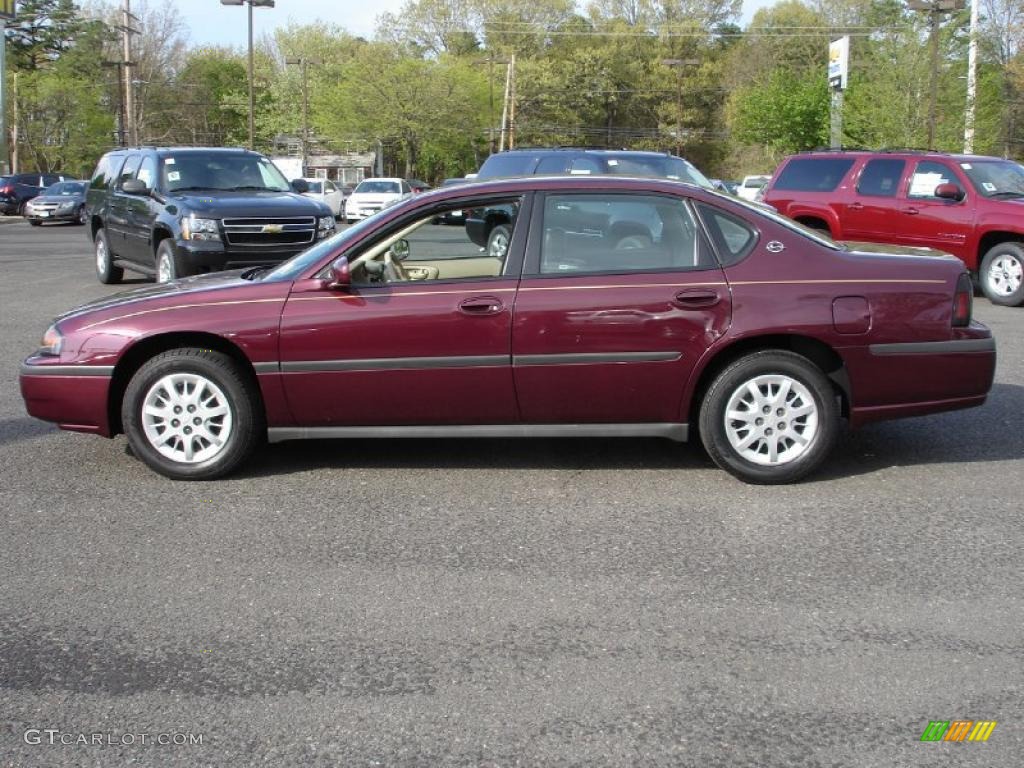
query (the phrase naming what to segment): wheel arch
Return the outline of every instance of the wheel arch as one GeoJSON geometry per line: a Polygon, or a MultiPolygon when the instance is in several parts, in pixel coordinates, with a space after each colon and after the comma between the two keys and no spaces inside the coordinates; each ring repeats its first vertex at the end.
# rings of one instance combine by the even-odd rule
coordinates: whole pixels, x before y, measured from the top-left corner
{"type": "Polygon", "coordinates": [[[840,412],[844,418],[849,416],[852,393],[848,374],[842,357],[828,344],[818,339],[805,335],[780,333],[745,337],[717,350],[705,360],[697,375],[689,401],[687,415],[690,426],[699,423],[699,411],[707,390],[719,373],[736,360],[756,352],[775,349],[788,351],[801,355],[820,369],[827,376],[840,399],[840,412]]]}
{"type": "Polygon", "coordinates": [[[811,229],[821,230],[831,236],[833,232],[831,225],[823,216],[816,214],[802,214],[794,217],[795,221],[811,229]]]}
{"type": "Polygon", "coordinates": [[[976,253],[976,262],[973,268],[974,273],[979,272],[983,258],[992,247],[1007,242],[1015,242],[1024,247],[1024,233],[1005,230],[991,230],[982,234],[978,241],[978,245],[976,253]]]}
{"type": "Polygon", "coordinates": [[[231,358],[249,378],[256,396],[260,398],[258,408],[264,408],[260,388],[254,367],[240,347],[224,337],[207,332],[191,331],[175,331],[146,337],[138,340],[122,353],[114,368],[108,393],[107,414],[111,437],[124,431],[121,419],[121,408],[124,395],[132,376],[152,357],[172,349],[191,347],[218,351],[231,358]]]}
{"type": "Polygon", "coordinates": [[[166,239],[175,237],[170,228],[163,224],[158,223],[154,227],[151,237],[151,248],[154,258],[157,250],[161,242],[166,239]]]}

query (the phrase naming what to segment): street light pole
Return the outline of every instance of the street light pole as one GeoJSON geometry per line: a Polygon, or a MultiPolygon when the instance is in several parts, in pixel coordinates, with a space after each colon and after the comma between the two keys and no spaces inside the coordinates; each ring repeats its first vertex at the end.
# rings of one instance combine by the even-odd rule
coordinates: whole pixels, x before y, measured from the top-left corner
{"type": "Polygon", "coordinates": [[[239,6],[243,4],[247,6],[248,16],[248,82],[249,109],[248,114],[248,129],[249,137],[248,146],[250,150],[254,149],[254,64],[253,41],[253,6],[273,8],[276,0],[220,0],[222,5],[239,6]]]}

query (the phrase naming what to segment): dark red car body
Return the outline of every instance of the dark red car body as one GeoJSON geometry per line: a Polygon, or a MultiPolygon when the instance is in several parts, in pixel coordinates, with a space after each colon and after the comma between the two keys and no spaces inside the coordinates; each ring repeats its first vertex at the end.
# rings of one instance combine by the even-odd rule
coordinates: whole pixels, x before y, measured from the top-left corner
{"type": "Polygon", "coordinates": [[[98,301],[57,320],[65,341],[59,355],[32,355],[21,367],[21,388],[29,413],[67,429],[111,437],[121,430],[119,405],[130,377],[147,359],[164,350],[188,345],[224,351],[256,379],[270,439],[375,434],[358,428],[395,427],[394,435],[425,427],[419,434],[446,434],[444,427],[459,426],[465,435],[572,434],[649,434],[684,439],[710,378],[730,361],[758,349],[791,349],[817,364],[832,379],[851,425],[983,404],[993,378],[996,348],[988,328],[978,323],[952,327],[953,297],[964,266],[955,259],[836,251],[784,222],[733,199],[687,185],[648,179],[569,178],[504,181],[445,188],[385,210],[370,224],[337,236],[333,247],[294,280],[247,280],[234,273],[204,276],[140,289],[98,301]],[[530,272],[540,213],[533,196],[574,190],[661,194],[700,202],[742,218],[759,232],[754,249],[738,263],[713,269],[590,275],[541,275],[530,272]],[[472,202],[495,192],[522,194],[524,223],[511,242],[523,272],[495,278],[332,288],[320,275],[338,255],[355,253],[378,232],[449,201],[472,202]]]}

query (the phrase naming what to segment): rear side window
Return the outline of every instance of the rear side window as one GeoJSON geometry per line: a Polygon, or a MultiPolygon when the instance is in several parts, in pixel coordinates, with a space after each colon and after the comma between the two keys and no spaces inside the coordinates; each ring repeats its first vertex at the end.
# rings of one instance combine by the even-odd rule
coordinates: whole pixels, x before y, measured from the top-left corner
{"type": "Polygon", "coordinates": [[[569,157],[565,152],[541,158],[534,172],[536,175],[560,175],[566,173],[568,166],[569,157]]]}
{"type": "Polygon", "coordinates": [[[795,158],[788,162],[773,185],[773,189],[778,190],[817,192],[829,192],[835,189],[850,169],[855,161],[851,158],[795,158]]]}
{"type": "Polygon", "coordinates": [[[903,160],[885,158],[887,159],[873,159],[866,164],[860,176],[857,187],[858,194],[869,196],[891,197],[896,195],[899,182],[902,176],[905,164],[903,160]]]}
{"type": "Polygon", "coordinates": [[[528,154],[499,154],[489,156],[481,166],[477,179],[489,178],[521,176],[530,174],[537,156],[528,154]]]}
{"type": "Polygon", "coordinates": [[[737,263],[747,256],[753,248],[757,239],[757,232],[742,220],[717,208],[701,203],[698,209],[718,253],[723,266],[728,266],[737,263]]]}

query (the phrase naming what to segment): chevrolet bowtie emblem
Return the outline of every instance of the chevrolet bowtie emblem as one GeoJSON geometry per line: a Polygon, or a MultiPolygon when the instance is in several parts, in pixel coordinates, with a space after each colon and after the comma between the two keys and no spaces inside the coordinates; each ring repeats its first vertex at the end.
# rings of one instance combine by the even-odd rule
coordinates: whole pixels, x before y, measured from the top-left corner
{"type": "Polygon", "coordinates": [[[277,224],[267,224],[262,227],[262,233],[276,234],[283,232],[283,225],[277,224]]]}

